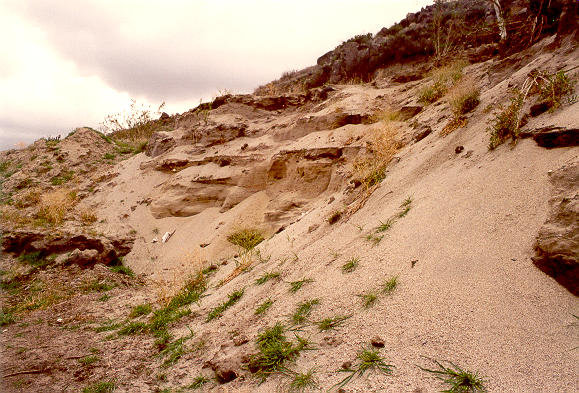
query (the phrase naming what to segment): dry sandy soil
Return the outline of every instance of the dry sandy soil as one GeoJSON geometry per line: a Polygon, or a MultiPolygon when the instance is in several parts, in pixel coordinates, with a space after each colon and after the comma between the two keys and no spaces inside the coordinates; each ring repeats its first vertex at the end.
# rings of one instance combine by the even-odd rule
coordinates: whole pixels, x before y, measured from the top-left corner
{"type": "MultiPolygon", "coordinates": [[[[337,391],[347,362],[356,367],[358,352],[382,341],[384,347],[375,349],[393,368],[391,375],[370,371],[344,385],[344,392],[436,392],[448,387],[422,368],[437,367],[430,359],[452,362],[483,377],[488,392],[578,392],[579,299],[532,263],[536,236],[550,214],[551,174],[563,166],[576,168],[579,161],[578,147],[544,148],[530,138],[489,150],[488,125],[498,105],[508,103],[509,87],[520,86],[533,68],[549,72],[578,66],[578,51],[548,52],[541,45],[506,60],[495,59],[467,66],[462,72],[481,86],[480,105],[466,117],[466,126],[443,133],[452,116],[445,98],[425,107],[409,120],[376,121],[405,106],[416,106],[419,89],[430,82],[428,78],[403,84],[391,83],[386,72],[372,84],[335,85],[325,98],[268,109],[258,96],[246,102],[229,102],[201,116],[191,111],[175,118],[175,131],[165,133],[169,147],[154,157],[141,153],[111,166],[111,175],[89,185],[77,207],[93,210],[98,219],[82,230],[102,239],[120,233],[135,240],[123,263],[136,273],[136,278],[114,272],[100,264],[84,266],[63,263],[37,273],[23,285],[27,295],[38,281],[59,289],[59,300],[17,315],[16,322],[2,327],[2,392],[78,391],[98,382],[114,381],[116,392],[183,391],[201,375],[210,379],[201,389],[217,392],[270,392],[291,390],[291,372],[275,373],[261,383],[247,366],[250,355],[257,353],[256,336],[279,321],[289,328],[287,338],[306,337],[312,345],[285,366],[298,373],[313,369],[316,386],[306,391],[337,391]],[[151,315],[129,316],[134,305],[149,304],[157,311],[200,269],[206,272],[207,288],[200,300],[183,307],[192,312],[168,326],[174,340],[185,336],[174,363],[165,364],[171,353],[160,353],[152,333],[144,331],[122,336],[117,332],[132,321],[148,322],[151,315]],[[383,181],[369,189],[356,184],[356,164],[385,148],[375,136],[390,132],[392,155],[383,181]],[[227,236],[243,228],[258,228],[266,239],[249,254],[227,241],[227,236]],[[220,316],[207,322],[209,313],[242,288],[244,295],[220,316]],[[304,323],[296,327],[291,318],[300,303],[317,299],[304,323]],[[349,316],[335,329],[320,332],[315,322],[335,316],[349,316]],[[269,298],[273,303],[265,313],[256,316],[255,309],[269,298]],[[376,293],[375,303],[366,308],[360,295],[376,293]],[[397,286],[390,293],[382,290],[384,283],[397,276],[397,286]],[[353,271],[345,272],[342,266],[354,257],[359,262],[353,271]],[[259,286],[255,280],[267,273],[280,273],[259,286]],[[307,279],[300,290],[290,293],[291,282],[307,279]],[[432,130],[423,140],[414,136],[425,125],[432,130]],[[213,377],[227,378],[236,375],[229,383],[218,383],[213,377]],[[388,221],[392,225],[382,233],[375,229],[388,221]],[[175,232],[165,244],[160,240],[165,232],[175,232]],[[333,224],[329,219],[336,211],[342,214],[333,224]]],[[[566,104],[554,111],[530,118],[524,130],[551,125],[572,128],[579,125],[579,103],[566,104]]],[[[7,272],[19,263],[6,253],[1,264],[7,272]]],[[[4,287],[4,305],[9,305],[15,294],[4,287]]]]}

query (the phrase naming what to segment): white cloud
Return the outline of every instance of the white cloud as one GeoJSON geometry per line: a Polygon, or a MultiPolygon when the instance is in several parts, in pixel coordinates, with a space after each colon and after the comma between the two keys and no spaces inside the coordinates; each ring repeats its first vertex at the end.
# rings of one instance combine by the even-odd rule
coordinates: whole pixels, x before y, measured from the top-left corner
{"type": "Polygon", "coordinates": [[[96,126],[107,114],[119,111],[131,97],[157,104],[165,100],[169,111],[184,111],[197,104],[201,97],[208,99],[220,88],[245,93],[279,76],[284,71],[313,65],[318,57],[353,35],[376,31],[401,19],[410,11],[415,11],[432,1],[426,0],[308,0],[281,1],[277,0],[214,0],[196,1],[110,0],[44,1],[5,0],[0,9],[0,148],[5,148],[6,140],[20,138],[26,141],[81,125],[96,126]]]}

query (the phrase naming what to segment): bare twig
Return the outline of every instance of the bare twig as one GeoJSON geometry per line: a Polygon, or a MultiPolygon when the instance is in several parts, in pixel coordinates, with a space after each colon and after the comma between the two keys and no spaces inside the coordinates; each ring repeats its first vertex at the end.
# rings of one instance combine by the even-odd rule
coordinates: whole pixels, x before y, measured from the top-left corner
{"type": "Polygon", "coordinates": [[[2,378],[5,378],[19,375],[28,374],[37,374],[46,372],[48,369],[46,368],[44,369],[39,369],[22,371],[16,372],[9,374],[3,375],[2,378]]]}

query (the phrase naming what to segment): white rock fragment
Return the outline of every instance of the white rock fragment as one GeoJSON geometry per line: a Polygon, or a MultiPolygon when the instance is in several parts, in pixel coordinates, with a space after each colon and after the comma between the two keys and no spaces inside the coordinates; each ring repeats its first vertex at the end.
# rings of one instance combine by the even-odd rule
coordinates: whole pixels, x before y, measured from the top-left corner
{"type": "Polygon", "coordinates": [[[62,323],[63,321],[63,319],[61,318],[59,318],[55,321],[58,323],[62,323]]]}
{"type": "Polygon", "coordinates": [[[153,238],[151,242],[151,243],[155,243],[159,241],[158,240],[157,238],[153,238]]]}
{"type": "Polygon", "coordinates": [[[162,243],[166,243],[173,234],[174,234],[175,230],[171,231],[173,232],[167,232],[163,235],[162,239],[162,243]]]}

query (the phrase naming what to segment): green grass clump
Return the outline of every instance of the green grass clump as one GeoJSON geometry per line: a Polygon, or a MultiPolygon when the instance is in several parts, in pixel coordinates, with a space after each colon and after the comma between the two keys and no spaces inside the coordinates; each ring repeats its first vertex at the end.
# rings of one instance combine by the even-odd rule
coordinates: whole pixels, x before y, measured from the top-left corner
{"type": "Polygon", "coordinates": [[[384,283],[382,290],[383,293],[388,294],[392,293],[396,288],[398,284],[398,276],[393,276],[384,283]]]}
{"type": "Polygon", "coordinates": [[[359,263],[359,258],[355,257],[353,257],[347,261],[343,266],[342,264],[342,272],[345,273],[349,273],[354,271],[357,267],[359,263]]]}
{"type": "Polygon", "coordinates": [[[93,329],[98,333],[101,332],[115,330],[121,327],[123,325],[122,324],[113,320],[108,320],[99,326],[93,329]]]}
{"type": "Polygon", "coordinates": [[[491,151],[511,137],[514,142],[519,137],[520,112],[523,106],[523,96],[521,92],[515,92],[515,94],[511,97],[509,105],[505,107],[501,107],[499,111],[491,121],[488,130],[490,132],[489,149],[491,151]]]}
{"type": "Polygon", "coordinates": [[[446,94],[447,88],[444,83],[440,81],[436,81],[432,84],[424,87],[419,91],[418,101],[424,104],[429,104],[435,102],[446,94]]]}
{"type": "Polygon", "coordinates": [[[168,343],[164,348],[164,349],[160,351],[159,356],[165,358],[162,364],[163,367],[168,367],[173,365],[188,351],[184,344],[188,340],[194,336],[192,331],[191,334],[180,338],[168,343]]]}
{"type": "Polygon", "coordinates": [[[116,266],[111,266],[110,269],[112,272],[126,275],[130,277],[134,277],[135,274],[134,273],[131,268],[123,265],[118,265],[116,266]]]}
{"type": "Polygon", "coordinates": [[[313,306],[317,305],[320,303],[319,299],[314,299],[300,303],[291,318],[293,323],[297,325],[304,323],[306,321],[312,310],[313,306]]]}
{"type": "Polygon", "coordinates": [[[422,370],[433,374],[450,387],[442,392],[455,393],[486,392],[486,388],[484,386],[484,379],[479,376],[476,372],[471,372],[463,369],[450,362],[448,362],[450,366],[445,366],[440,362],[433,359],[429,359],[437,365],[438,369],[429,369],[418,366],[422,370]]]}
{"type": "Polygon", "coordinates": [[[15,321],[14,315],[9,311],[5,310],[4,308],[0,308],[0,326],[5,326],[14,323],[15,321]]]}
{"type": "Polygon", "coordinates": [[[548,104],[551,111],[562,105],[562,98],[575,92],[574,91],[576,80],[570,79],[564,71],[560,71],[552,75],[547,75],[544,80],[539,86],[539,93],[540,99],[545,100],[548,104]]]}
{"type": "Polygon", "coordinates": [[[460,116],[472,111],[479,105],[480,101],[480,88],[475,85],[465,85],[467,84],[458,86],[454,89],[450,95],[449,100],[449,104],[454,115],[456,117],[460,116]]]}
{"type": "Polygon", "coordinates": [[[168,325],[191,313],[191,310],[182,310],[181,308],[195,302],[199,301],[201,297],[206,289],[206,282],[203,274],[199,273],[195,278],[188,280],[179,293],[178,293],[163,307],[153,312],[153,315],[150,320],[149,327],[150,331],[157,337],[166,337],[168,325]]]}
{"type": "Polygon", "coordinates": [[[365,308],[369,308],[373,306],[377,300],[379,295],[375,292],[368,292],[368,293],[357,295],[362,299],[363,305],[365,308]]]}
{"type": "Polygon", "coordinates": [[[110,381],[101,381],[103,382],[98,382],[90,385],[84,388],[82,392],[85,393],[110,393],[114,391],[116,387],[114,382],[110,381]]]}
{"type": "Polygon", "coordinates": [[[244,289],[240,289],[229,294],[228,296],[228,300],[216,307],[211,310],[207,316],[206,321],[208,322],[216,318],[220,318],[226,310],[232,306],[240,300],[244,293],[244,289]]]}
{"type": "Polygon", "coordinates": [[[135,318],[144,315],[146,315],[152,312],[152,306],[149,304],[143,304],[133,307],[133,308],[129,316],[132,318],[135,318]]]}
{"type": "Polygon", "coordinates": [[[109,160],[114,160],[116,156],[114,154],[110,153],[105,153],[103,156],[104,159],[109,160]]]}
{"type": "Polygon", "coordinates": [[[304,284],[313,282],[314,281],[313,279],[305,278],[304,279],[296,281],[290,282],[289,281],[290,287],[289,291],[292,293],[296,293],[297,291],[301,289],[304,284]]]}
{"type": "Polygon", "coordinates": [[[304,373],[295,373],[292,378],[290,382],[288,387],[289,392],[294,392],[299,393],[304,392],[308,390],[314,389],[318,387],[318,384],[314,377],[315,369],[311,369],[304,373]]]}
{"type": "Polygon", "coordinates": [[[273,373],[283,370],[285,362],[296,358],[302,350],[310,349],[307,341],[296,335],[297,343],[288,340],[285,334],[286,328],[279,322],[272,327],[268,328],[257,337],[256,344],[259,352],[251,356],[249,364],[249,369],[254,370],[263,380],[273,373]]]}
{"type": "Polygon", "coordinates": [[[99,359],[98,357],[94,355],[90,355],[79,359],[79,363],[80,363],[84,366],[88,366],[98,361],[99,359]]]}
{"type": "Polygon", "coordinates": [[[105,281],[102,281],[102,282],[97,279],[96,279],[92,281],[88,283],[87,283],[83,286],[83,290],[86,292],[105,292],[110,290],[114,288],[116,284],[105,281]]]}
{"type": "Polygon", "coordinates": [[[262,276],[255,280],[255,284],[257,285],[261,285],[265,283],[269,280],[272,279],[276,279],[280,277],[280,273],[278,272],[265,272],[262,276]]]}
{"type": "Polygon", "coordinates": [[[390,218],[385,222],[381,222],[379,226],[377,228],[376,226],[375,232],[378,233],[387,231],[391,228],[395,221],[394,219],[390,218]]]}
{"type": "Polygon", "coordinates": [[[267,299],[257,307],[255,311],[255,315],[259,315],[263,314],[270,308],[274,301],[270,300],[272,299],[267,299]]]}
{"type": "Polygon", "coordinates": [[[233,244],[238,246],[247,251],[251,250],[264,240],[264,238],[260,231],[256,229],[243,229],[229,235],[227,238],[228,241],[233,244]]]}
{"type": "Polygon", "coordinates": [[[343,316],[329,317],[315,323],[320,331],[325,331],[333,329],[335,329],[340,326],[341,326],[344,321],[352,317],[350,315],[346,316],[343,316]]]}
{"type": "Polygon", "coordinates": [[[64,171],[58,176],[54,176],[51,180],[52,185],[61,185],[71,180],[74,175],[74,171],[64,171]]]}
{"type": "Polygon", "coordinates": [[[125,335],[133,335],[145,333],[148,329],[148,325],[146,323],[142,322],[130,322],[129,324],[123,327],[118,331],[118,335],[122,336],[125,335]]]}
{"type": "Polygon", "coordinates": [[[202,387],[210,381],[210,379],[204,376],[199,376],[195,377],[192,383],[186,386],[186,389],[193,389],[193,390],[202,388],[202,387]]]}
{"type": "Polygon", "coordinates": [[[391,375],[394,369],[394,365],[386,363],[377,349],[364,349],[357,354],[356,363],[351,368],[340,370],[342,372],[351,373],[349,375],[337,384],[334,386],[343,387],[355,377],[360,377],[369,371],[381,372],[387,375],[391,375]]]}

